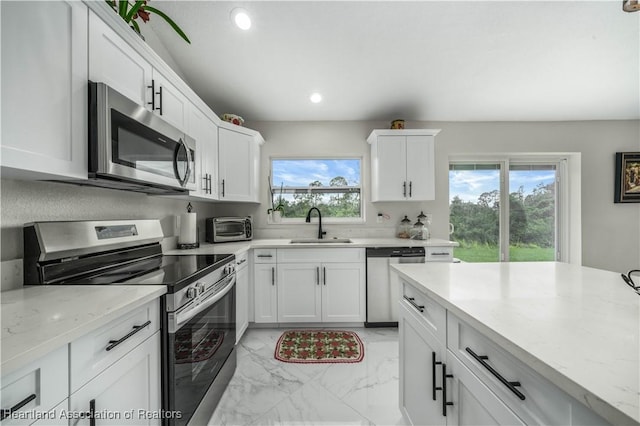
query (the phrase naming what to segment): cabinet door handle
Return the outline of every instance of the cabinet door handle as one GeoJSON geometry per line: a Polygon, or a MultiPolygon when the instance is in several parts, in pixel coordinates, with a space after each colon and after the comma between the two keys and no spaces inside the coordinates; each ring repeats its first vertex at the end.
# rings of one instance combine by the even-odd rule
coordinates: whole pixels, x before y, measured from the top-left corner
{"type": "Polygon", "coordinates": [[[410,181],[409,184],[409,196],[411,199],[412,195],[412,181],[410,181]]]}
{"type": "Polygon", "coordinates": [[[272,286],[276,285],[275,284],[275,269],[274,267],[270,268],[272,269],[272,286]]]}
{"type": "Polygon", "coordinates": [[[436,384],[436,378],[437,370],[436,366],[442,364],[442,362],[440,362],[436,361],[436,353],[432,351],[432,398],[435,402],[436,398],[436,393],[438,390],[442,390],[442,387],[437,387],[436,384]]]}
{"type": "Polygon", "coordinates": [[[484,367],[495,377],[517,396],[521,400],[525,400],[526,396],[514,387],[522,385],[519,381],[509,381],[503,377],[500,373],[493,368],[485,361],[489,359],[487,355],[477,355],[473,350],[466,346],[465,350],[484,367]]]}
{"type": "Polygon", "coordinates": [[[453,406],[454,404],[453,402],[447,401],[447,381],[446,383],[447,378],[451,378],[455,377],[451,374],[447,374],[446,371],[446,364],[442,362],[442,386],[443,398],[442,407],[443,413],[442,415],[446,417],[447,413],[446,408],[447,410],[447,406],[453,406]]]}
{"type": "Polygon", "coordinates": [[[205,174],[202,179],[203,179],[205,185],[205,189],[204,187],[205,194],[208,194],[209,192],[208,183],[208,179],[207,174],[205,174]]]}
{"type": "Polygon", "coordinates": [[[37,395],[36,394],[32,394],[27,397],[10,408],[6,409],[2,409],[0,413],[0,421],[2,421],[6,418],[10,416],[15,412],[19,410],[30,402],[36,399],[37,395]]]}
{"type": "Polygon", "coordinates": [[[318,267],[316,267],[316,282],[318,286],[320,283],[320,268],[318,267]]]}
{"type": "Polygon", "coordinates": [[[121,338],[117,340],[111,340],[110,339],[109,344],[106,348],[106,352],[111,350],[131,337],[152,323],[149,319],[148,321],[141,325],[137,326],[133,326],[133,330],[129,333],[121,338]]]}
{"type": "Polygon", "coordinates": [[[159,96],[159,106],[158,110],[160,115],[162,116],[163,114],[163,87],[161,86],[160,85],[159,90],[157,93],[159,96]]]}
{"type": "Polygon", "coordinates": [[[406,185],[407,187],[406,182],[407,181],[404,181],[403,184],[403,197],[406,197],[406,188],[407,190],[406,185]]]}
{"type": "Polygon", "coordinates": [[[423,305],[419,305],[413,301],[416,299],[412,297],[407,297],[405,294],[404,299],[406,300],[417,310],[422,313],[424,310],[425,306],[423,305]]]}
{"type": "Polygon", "coordinates": [[[323,283],[326,287],[326,267],[323,267],[323,283]]]}
{"type": "Polygon", "coordinates": [[[212,178],[211,174],[208,174],[208,188],[209,194],[212,194],[212,178]]]}
{"type": "Polygon", "coordinates": [[[225,195],[225,179],[222,179],[222,197],[226,196],[225,195]]]}
{"type": "Polygon", "coordinates": [[[154,111],[155,111],[155,94],[156,96],[155,89],[155,80],[152,79],[151,85],[146,87],[150,89],[151,89],[151,101],[146,103],[149,105],[151,105],[151,110],[154,111]]]}

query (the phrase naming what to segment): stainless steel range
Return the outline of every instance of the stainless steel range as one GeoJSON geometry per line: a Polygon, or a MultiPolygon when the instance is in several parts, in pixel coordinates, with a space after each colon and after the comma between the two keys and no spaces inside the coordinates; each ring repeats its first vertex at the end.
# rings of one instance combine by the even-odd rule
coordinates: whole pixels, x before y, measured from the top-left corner
{"type": "Polygon", "coordinates": [[[117,220],[113,221],[43,222],[24,225],[24,284],[71,285],[151,285],[165,284],[169,292],[161,299],[162,349],[162,382],[163,410],[181,412],[183,417],[167,416],[166,425],[199,425],[207,423],[236,368],[235,331],[235,256],[230,254],[218,255],[192,255],[170,256],[162,255],[161,241],[163,234],[159,220],[117,220]]]}

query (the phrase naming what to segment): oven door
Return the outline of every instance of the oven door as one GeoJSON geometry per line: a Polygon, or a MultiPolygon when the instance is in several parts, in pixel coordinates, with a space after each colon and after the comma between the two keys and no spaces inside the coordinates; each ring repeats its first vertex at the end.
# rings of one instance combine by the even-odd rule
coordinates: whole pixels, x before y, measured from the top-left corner
{"type": "Polygon", "coordinates": [[[90,104],[90,172],[105,175],[183,189],[195,190],[195,141],[184,133],[169,124],[156,114],[139,105],[102,83],[92,83],[90,92],[95,101],[90,104]]]}
{"type": "MultiPolygon", "coordinates": [[[[235,283],[235,273],[225,278],[226,282],[223,288],[214,295],[203,294],[198,304],[168,315],[167,351],[165,409],[171,411],[181,413],[181,418],[175,418],[175,425],[186,425],[197,410],[208,409],[211,415],[217,404],[208,402],[206,407],[198,407],[210,388],[218,380],[230,379],[227,375],[219,374],[228,360],[234,349],[236,336],[235,283]]],[[[233,365],[235,369],[235,359],[233,365]]]]}

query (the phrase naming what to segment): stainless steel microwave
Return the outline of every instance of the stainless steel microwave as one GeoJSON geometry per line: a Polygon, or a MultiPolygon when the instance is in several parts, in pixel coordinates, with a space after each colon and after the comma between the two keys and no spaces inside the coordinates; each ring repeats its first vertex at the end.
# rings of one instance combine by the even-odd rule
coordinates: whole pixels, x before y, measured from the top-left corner
{"type": "Polygon", "coordinates": [[[152,194],[183,193],[196,189],[195,176],[195,140],[162,119],[159,115],[132,101],[104,83],[89,82],[89,180],[75,183],[135,191],[152,194]]]}
{"type": "Polygon", "coordinates": [[[218,217],[208,218],[205,220],[206,236],[206,241],[212,243],[216,243],[238,241],[244,241],[251,240],[253,231],[252,226],[252,219],[249,215],[245,217],[218,217]]]}

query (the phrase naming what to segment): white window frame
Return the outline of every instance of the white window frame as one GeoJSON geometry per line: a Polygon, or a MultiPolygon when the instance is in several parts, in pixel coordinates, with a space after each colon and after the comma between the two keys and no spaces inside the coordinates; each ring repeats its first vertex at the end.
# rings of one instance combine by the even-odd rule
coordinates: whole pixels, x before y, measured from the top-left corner
{"type": "MultiPolygon", "coordinates": [[[[355,154],[353,155],[346,155],[332,156],[328,155],[318,156],[291,156],[275,155],[269,157],[269,173],[270,179],[273,179],[273,160],[358,160],[360,163],[359,191],[360,197],[360,217],[348,218],[341,217],[339,218],[322,216],[322,224],[366,224],[365,197],[365,191],[363,190],[364,156],[355,154]]],[[[294,225],[309,225],[305,222],[305,218],[289,218],[285,215],[279,224],[294,225]]],[[[312,213],[312,222],[316,222],[317,213],[312,213]]],[[[274,183],[272,183],[274,193],[277,193],[277,189],[274,183]]],[[[274,225],[273,222],[268,224],[274,225]]]]}
{"type": "Polygon", "coordinates": [[[488,153],[471,155],[463,154],[449,155],[449,164],[498,164],[500,172],[500,191],[501,197],[499,217],[499,226],[500,262],[509,262],[509,203],[503,200],[503,194],[509,194],[509,164],[556,164],[556,215],[555,236],[556,260],[580,265],[581,261],[580,168],[580,153],[488,153]]]}

